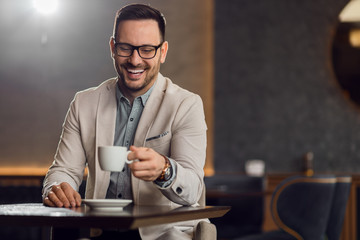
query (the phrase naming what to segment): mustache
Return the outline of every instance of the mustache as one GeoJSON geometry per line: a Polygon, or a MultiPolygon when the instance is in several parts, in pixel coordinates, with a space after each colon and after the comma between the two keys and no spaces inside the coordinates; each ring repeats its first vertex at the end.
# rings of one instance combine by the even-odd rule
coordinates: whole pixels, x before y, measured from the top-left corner
{"type": "Polygon", "coordinates": [[[125,63],[121,65],[125,68],[133,68],[131,69],[135,68],[139,68],[146,69],[149,67],[146,65],[142,64],[134,65],[130,63],[125,63]]]}

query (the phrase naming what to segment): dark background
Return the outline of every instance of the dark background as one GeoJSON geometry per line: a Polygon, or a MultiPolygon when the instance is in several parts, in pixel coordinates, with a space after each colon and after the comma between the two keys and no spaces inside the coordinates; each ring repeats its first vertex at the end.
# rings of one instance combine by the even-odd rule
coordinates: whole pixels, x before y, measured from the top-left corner
{"type": "Polygon", "coordinates": [[[336,171],[355,172],[359,171],[360,143],[360,112],[358,106],[346,97],[335,76],[332,60],[332,46],[338,23],[338,15],[348,1],[342,0],[229,0],[225,1],[217,0],[215,10],[215,163],[215,170],[228,172],[243,171],[244,163],[247,159],[264,159],[268,172],[295,172],[301,170],[303,155],[310,150],[314,153],[314,169],[319,172],[336,171]]]}

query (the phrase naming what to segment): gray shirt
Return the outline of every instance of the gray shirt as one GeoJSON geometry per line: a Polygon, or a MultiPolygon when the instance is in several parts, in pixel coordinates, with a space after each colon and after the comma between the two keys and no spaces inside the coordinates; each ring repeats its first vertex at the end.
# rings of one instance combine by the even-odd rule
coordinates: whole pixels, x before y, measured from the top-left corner
{"type": "MultiPolygon", "coordinates": [[[[128,148],[133,144],[136,130],[141,116],[146,103],[153,89],[154,84],[146,93],[134,99],[132,107],[129,100],[123,95],[118,87],[116,88],[117,106],[116,122],[114,140],[114,146],[124,146],[128,148]]],[[[122,172],[111,172],[110,183],[107,191],[106,198],[111,198],[132,199],[131,176],[131,171],[126,163],[122,172]]],[[[172,166],[174,170],[172,178],[166,182],[154,182],[163,188],[170,185],[175,176],[175,171],[173,161],[172,159],[169,159],[172,166]]]]}

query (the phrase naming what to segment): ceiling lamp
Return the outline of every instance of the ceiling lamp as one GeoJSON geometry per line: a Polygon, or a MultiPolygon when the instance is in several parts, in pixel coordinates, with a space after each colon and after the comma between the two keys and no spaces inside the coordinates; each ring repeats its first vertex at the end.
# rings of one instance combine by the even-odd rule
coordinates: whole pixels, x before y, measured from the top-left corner
{"type": "Polygon", "coordinates": [[[43,14],[50,14],[55,12],[57,8],[58,4],[58,1],[56,0],[34,0],[34,6],[37,11],[43,14]]]}
{"type": "Polygon", "coordinates": [[[360,22],[360,0],[353,0],[349,2],[342,11],[339,16],[341,22],[360,22]]]}

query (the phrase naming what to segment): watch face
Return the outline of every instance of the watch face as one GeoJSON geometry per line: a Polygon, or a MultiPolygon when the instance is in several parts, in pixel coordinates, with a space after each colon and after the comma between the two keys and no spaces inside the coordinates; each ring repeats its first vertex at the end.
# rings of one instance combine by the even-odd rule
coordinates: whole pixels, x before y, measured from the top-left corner
{"type": "Polygon", "coordinates": [[[164,179],[167,181],[170,179],[172,174],[170,173],[172,173],[171,168],[171,166],[169,166],[166,170],[164,175],[164,179]]]}

